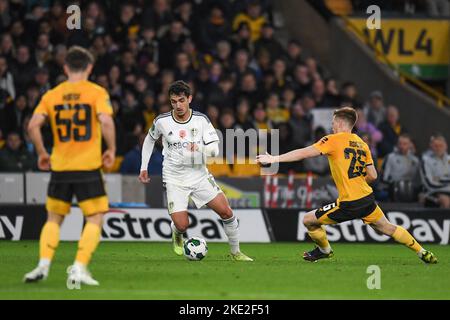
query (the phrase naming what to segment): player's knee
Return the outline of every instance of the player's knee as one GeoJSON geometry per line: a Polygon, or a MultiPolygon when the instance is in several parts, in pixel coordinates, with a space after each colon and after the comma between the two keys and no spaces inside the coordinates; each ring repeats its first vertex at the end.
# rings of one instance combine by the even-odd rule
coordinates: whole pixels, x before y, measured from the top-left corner
{"type": "Polygon", "coordinates": [[[103,213],[98,213],[86,217],[86,220],[90,223],[97,224],[95,225],[102,226],[103,220],[103,213]]]}
{"type": "Polygon", "coordinates": [[[57,225],[61,225],[64,220],[64,215],[56,214],[57,213],[48,212],[47,217],[47,221],[49,222],[53,222],[59,224],[57,225]]]}
{"type": "Polygon", "coordinates": [[[315,225],[315,220],[316,220],[314,215],[312,214],[314,213],[308,212],[303,218],[303,223],[306,227],[310,227],[315,225]]]}

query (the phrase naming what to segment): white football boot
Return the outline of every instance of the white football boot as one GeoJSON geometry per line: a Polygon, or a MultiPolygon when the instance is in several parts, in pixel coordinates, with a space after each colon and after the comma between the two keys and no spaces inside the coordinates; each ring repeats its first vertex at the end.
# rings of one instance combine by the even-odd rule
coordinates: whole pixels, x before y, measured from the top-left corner
{"type": "Polygon", "coordinates": [[[74,265],[68,267],[67,269],[68,277],[67,282],[73,284],[82,284],[94,286],[98,286],[99,282],[92,278],[92,276],[85,266],[78,264],[75,263],[74,265]]]}
{"type": "Polygon", "coordinates": [[[49,267],[47,266],[38,266],[30,272],[26,274],[25,275],[23,279],[24,282],[27,283],[37,282],[42,280],[46,280],[48,276],[49,271],[49,267]]]}

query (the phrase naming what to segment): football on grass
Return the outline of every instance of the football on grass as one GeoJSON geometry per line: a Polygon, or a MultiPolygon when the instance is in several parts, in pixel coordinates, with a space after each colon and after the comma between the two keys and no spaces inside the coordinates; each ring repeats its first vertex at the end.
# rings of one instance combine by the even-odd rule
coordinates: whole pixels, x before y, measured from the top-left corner
{"type": "Polygon", "coordinates": [[[196,261],[201,260],[207,255],[208,249],[206,242],[204,239],[196,237],[191,237],[193,238],[190,238],[184,242],[184,254],[187,259],[196,261]]]}

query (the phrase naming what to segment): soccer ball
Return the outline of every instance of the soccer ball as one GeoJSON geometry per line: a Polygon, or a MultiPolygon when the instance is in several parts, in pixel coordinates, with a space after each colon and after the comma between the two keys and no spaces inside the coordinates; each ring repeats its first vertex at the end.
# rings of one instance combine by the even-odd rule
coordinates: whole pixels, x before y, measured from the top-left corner
{"type": "Polygon", "coordinates": [[[207,255],[208,249],[206,242],[204,239],[196,237],[192,237],[190,238],[184,242],[184,255],[187,259],[197,261],[201,260],[207,255]]]}

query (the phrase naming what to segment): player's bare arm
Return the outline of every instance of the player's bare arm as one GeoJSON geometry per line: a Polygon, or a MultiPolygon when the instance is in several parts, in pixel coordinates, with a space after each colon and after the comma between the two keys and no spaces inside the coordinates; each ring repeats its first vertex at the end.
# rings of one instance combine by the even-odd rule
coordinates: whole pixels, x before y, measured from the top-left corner
{"type": "Polygon", "coordinates": [[[371,183],[377,179],[377,172],[374,165],[373,164],[369,164],[371,165],[366,166],[366,175],[365,179],[367,183],[371,183]]]}
{"type": "Polygon", "coordinates": [[[103,137],[106,141],[107,147],[102,156],[103,165],[107,168],[109,168],[113,166],[115,159],[116,146],[115,141],[115,129],[113,120],[111,115],[101,113],[97,116],[101,124],[101,129],[103,137]]]}
{"type": "Polygon", "coordinates": [[[34,114],[32,117],[28,126],[28,132],[31,139],[36,149],[38,157],[38,169],[47,171],[50,170],[50,156],[45,149],[41,132],[41,127],[45,124],[46,120],[46,116],[42,114],[34,114]]]}
{"type": "Polygon", "coordinates": [[[308,158],[315,157],[321,155],[321,153],[318,149],[313,146],[308,146],[308,147],[297,149],[281,155],[273,156],[268,153],[261,155],[257,155],[256,160],[257,163],[265,164],[269,164],[279,162],[290,162],[299,161],[308,158]]]}

